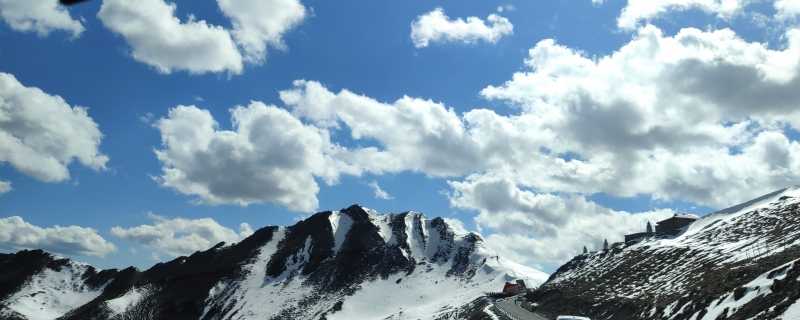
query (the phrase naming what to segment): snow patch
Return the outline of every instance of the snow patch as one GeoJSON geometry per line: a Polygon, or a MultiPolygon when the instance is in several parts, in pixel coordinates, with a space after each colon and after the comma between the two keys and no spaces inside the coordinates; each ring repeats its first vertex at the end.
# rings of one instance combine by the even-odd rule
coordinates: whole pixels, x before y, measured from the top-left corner
{"type": "Polygon", "coordinates": [[[393,275],[386,279],[379,279],[361,284],[361,289],[344,301],[341,311],[328,315],[326,319],[335,320],[408,319],[433,319],[442,314],[451,312],[481,296],[488,291],[501,289],[506,280],[505,274],[501,272],[480,273],[468,281],[457,277],[447,277],[447,267],[435,267],[429,272],[414,271],[410,276],[402,273],[393,275]]]}
{"type": "Polygon", "coordinates": [[[535,287],[547,281],[549,274],[541,271],[498,256],[493,252],[488,250],[481,242],[476,248],[476,252],[475,256],[486,258],[485,265],[486,266],[492,269],[504,272],[508,281],[519,279],[525,280],[527,286],[531,288],[535,287]]]}
{"type": "Polygon", "coordinates": [[[405,217],[404,222],[406,229],[406,239],[410,250],[409,254],[413,257],[417,258],[417,260],[425,256],[426,241],[423,230],[426,223],[425,219],[420,214],[409,212],[405,217]]]}
{"type": "Polygon", "coordinates": [[[334,211],[328,216],[331,226],[334,239],[334,253],[338,253],[341,247],[344,242],[349,231],[353,224],[353,220],[349,215],[342,213],[338,211],[334,211]]]}
{"type": "Polygon", "coordinates": [[[106,307],[115,315],[121,314],[125,312],[139,303],[149,290],[148,288],[138,288],[134,287],[123,295],[119,297],[105,301],[106,307]]]}
{"type": "Polygon", "coordinates": [[[483,310],[484,313],[488,315],[491,319],[492,320],[500,320],[500,319],[491,309],[492,305],[490,304],[491,305],[487,305],[483,310]]]}
{"type": "Polygon", "coordinates": [[[105,285],[95,289],[90,288],[84,281],[82,276],[88,270],[89,266],[71,261],[68,265],[64,266],[58,271],[48,268],[33,276],[21,289],[5,300],[9,309],[22,315],[29,320],[48,320],[55,319],[78,307],[87,303],[101,294],[105,285]]]}
{"type": "MultiPolygon", "coordinates": [[[[782,280],[787,276],[786,271],[792,267],[798,260],[795,260],[773,269],[765,273],[743,286],[746,290],[744,296],[737,300],[733,292],[728,293],[723,295],[718,299],[710,303],[707,312],[700,320],[714,320],[719,318],[723,314],[727,317],[735,313],[740,308],[756,298],[762,296],[768,295],[772,293],[771,286],[777,280],[782,280]],[[783,270],[783,272],[779,273],[770,279],[769,274],[778,270],[783,270]]],[[[785,318],[788,319],[796,319],[794,318],[785,318]]]]}
{"type": "Polygon", "coordinates": [[[391,226],[392,215],[383,215],[372,209],[364,208],[364,209],[368,214],[370,221],[373,225],[377,226],[379,230],[379,234],[384,241],[387,245],[392,246],[397,244],[397,239],[395,239],[391,226]]]}
{"type": "MultiPolygon", "coordinates": [[[[254,262],[244,267],[246,275],[241,281],[234,283],[220,283],[214,290],[215,295],[208,298],[213,301],[218,298],[224,298],[226,306],[222,309],[228,312],[219,318],[236,320],[257,319],[270,319],[300,296],[309,293],[311,289],[303,286],[300,281],[291,281],[271,279],[266,277],[267,267],[272,256],[277,250],[278,245],[286,235],[285,228],[279,228],[274,234],[271,240],[265,246],[261,248],[254,262]],[[222,295],[223,287],[233,286],[234,292],[228,296],[222,295]]],[[[305,252],[310,243],[307,239],[305,252]]]]}
{"type": "Polygon", "coordinates": [[[783,319],[787,320],[796,319],[800,319],[800,300],[798,300],[790,306],[787,309],[782,316],[783,319]]]}

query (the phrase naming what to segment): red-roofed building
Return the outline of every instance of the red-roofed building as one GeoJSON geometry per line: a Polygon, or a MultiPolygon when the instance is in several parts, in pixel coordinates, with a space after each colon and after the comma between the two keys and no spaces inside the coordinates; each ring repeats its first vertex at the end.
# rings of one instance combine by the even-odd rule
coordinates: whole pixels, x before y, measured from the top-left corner
{"type": "Polygon", "coordinates": [[[506,282],[503,288],[503,293],[505,294],[512,295],[516,295],[522,293],[527,289],[525,284],[523,280],[518,280],[514,283],[506,282]]]}

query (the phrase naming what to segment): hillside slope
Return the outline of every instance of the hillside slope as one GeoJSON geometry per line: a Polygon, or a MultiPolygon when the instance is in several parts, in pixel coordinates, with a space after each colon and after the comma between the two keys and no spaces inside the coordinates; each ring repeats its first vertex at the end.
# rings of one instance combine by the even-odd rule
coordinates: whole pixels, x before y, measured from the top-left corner
{"type": "Polygon", "coordinates": [[[543,282],[546,274],[504,260],[488,250],[479,236],[471,233],[458,233],[442,218],[428,219],[422,214],[413,212],[383,215],[356,205],[340,211],[318,213],[290,227],[265,227],[240,242],[232,245],[219,244],[209,250],[156,265],[144,272],[133,268],[98,272],[88,266],[57,258],[40,251],[25,251],[12,255],[0,255],[0,274],[14,274],[0,278],[0,316],[5,319],[168,319],[493,319],[500,319],[489,299],[481,298],[486,292],[500,290],[505,281],[521,278],[535,284],[543,282]],[[28,262],[30,268],[15,268],[22,259],[28,262]]]}
{"type": "Polygon", "coordinates": [[[774,192],[753,200],[709,215],[692,224],[683,234],[673,239],[652,239],[633,245],[615,247],[611,249],[578,256],[557,270],[546,283],[527,297],[541,304],[542,311],[552,314],[581,314],[590,316],[594,319],[668,319],[672,320],[777,319],[793,320],[800,319],[800,281],[800,262],[800,188],[793,187],[774,192]]]}

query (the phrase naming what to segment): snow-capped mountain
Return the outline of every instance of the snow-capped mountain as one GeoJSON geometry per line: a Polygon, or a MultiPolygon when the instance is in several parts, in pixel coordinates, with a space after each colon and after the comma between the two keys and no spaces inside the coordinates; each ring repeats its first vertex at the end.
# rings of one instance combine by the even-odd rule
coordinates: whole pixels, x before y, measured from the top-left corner
{"type": "Polygon", "coordinates": [[[486,248],[480,236],[472,233],[459,233],[442,218],[428,219],[416,212],[383,215],[356,205],[340,211],[318,213],[290,227],[265,227],[238,243],[230,245],[220,244],[208,250],[156,265],[145,271],[133,269],[97,271],[89,266],[54,257],[42,251],[25,251],[9,255],[0,255],[0,318],[7,319],[288,319],[460,319],[468,317],[498,319],[491,301],[482,297],[486,292],[499,291],[507,280],[523,279],[532,284],[542,283],[546,277],[544,273],[504,260],[486,248]]]}
{"type": "Polygon", "coordinates": [[[800,320],[800,219],[800,188],[793,187],[774,192],[753,200],[709,215],[693,223],[680,235],[671,239],[651,239],[632,245],[619,244],[607,250],[580,255],[561,267],[548,281],[527,297],[541,304],[541,311],[552,314],[581,314],[590,316],[594,319],[663,319],[676,320],[773,319],[800,320]]]}

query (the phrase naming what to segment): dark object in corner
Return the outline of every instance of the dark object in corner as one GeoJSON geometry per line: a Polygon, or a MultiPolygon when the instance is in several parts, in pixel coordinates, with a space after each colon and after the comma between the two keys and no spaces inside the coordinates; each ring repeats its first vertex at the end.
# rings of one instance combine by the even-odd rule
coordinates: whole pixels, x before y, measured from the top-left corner
{"type": "Polygon", "coordinates": [[[68,6],[76,4],[82,2],[89,1],[87,0],[59,0],[59,2],[60,4],[68,6]]]}

